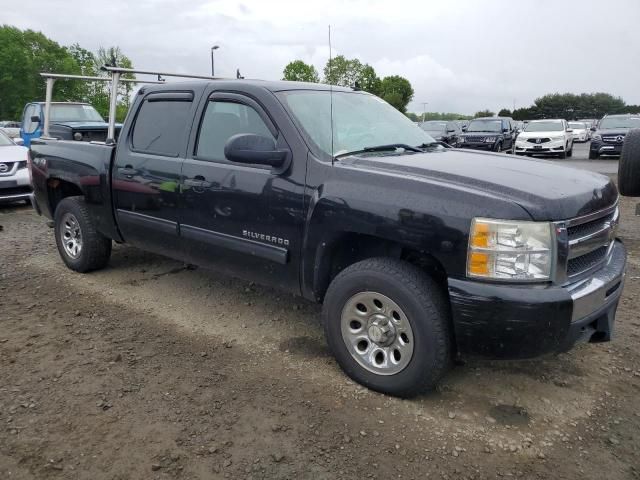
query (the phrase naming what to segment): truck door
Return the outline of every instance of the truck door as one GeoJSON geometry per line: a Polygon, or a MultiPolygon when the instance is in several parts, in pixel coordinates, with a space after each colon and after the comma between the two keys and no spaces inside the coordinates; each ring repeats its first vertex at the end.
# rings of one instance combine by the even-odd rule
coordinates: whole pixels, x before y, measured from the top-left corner
{"type": "Polygon", "coordinates": [[[196,264],[214,267],[235,275],[299,293],[299,275],[302,234],[305,217],[303,210],[304,181],[306,170],[306,155],[292,151],[282,132],[258,102],[252,98],[238,93],[214,93],[204,98],[196,119],[199,126],[193,137],[182,171],[184,209],[180,219],[181,231],[188,261],[196,264]],[[242,133],[251,133],[273,138],[279,149],[288,149],[293,156],[289,170],[279,173],[268,166],[239,164],[229,161],[224,154],[224,145],[231,136],[242,133]]]}
{"type": "Polygon", "coordinates": [[[41,114],[41,110],[37,104],[27,104],[24,110],[23,115],[20,132],[20,135],[24,142],[24,147],[29,147],[32,140],[41,136],[43,126],[40,122],[32,121],[32,117],[40,117],[43,123],[43,118],[41,114]]]}
{"type": "Polygon", "coordinates": [[[112,187],[118,225],[125,241],[147,250],[180,259],[182,251],[178,234],[178,214],[180,199],[180,174],[195,108],[194,91],[172,91],[150,92],[140,101],[136,102],[134,116],[119,139],[112,175],[112,187]]]}

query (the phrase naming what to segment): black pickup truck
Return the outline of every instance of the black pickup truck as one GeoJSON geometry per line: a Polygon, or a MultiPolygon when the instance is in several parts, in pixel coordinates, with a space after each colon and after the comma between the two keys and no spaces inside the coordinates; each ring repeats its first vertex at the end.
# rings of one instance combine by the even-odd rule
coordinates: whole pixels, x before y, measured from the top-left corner
{"type": "Polygon", "coordinates": [[[618,221],[618,191],[608,177],[533,160],[492,153],[446,148],[382,100],[364,92],[316,84],[238,80],[217,80],[144,87],[137,94],[116,144],[34,139],[30,154],[35,210],[54,220],[56,240],[61,257],[70,268],[83,273],[107,266],[113,241],[127,243],[190,263],[214,268],[322,302],[325,336],[338,362],[349,376],[370,388],[398,396],[409,396],[434,387],[456,355],[470,351],[496,357],[527,357],[568,349],[578,340],[609,341],[623,285],[626,251],[615,235],[618,221]]]}

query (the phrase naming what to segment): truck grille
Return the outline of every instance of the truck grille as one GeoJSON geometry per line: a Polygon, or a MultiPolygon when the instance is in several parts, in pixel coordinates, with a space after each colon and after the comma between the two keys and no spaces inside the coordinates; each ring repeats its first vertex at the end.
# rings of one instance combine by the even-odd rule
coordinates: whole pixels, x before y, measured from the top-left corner
{"type": "Polygon", "coordinates": [[[599,266],[604,263],[611,249],[612,244],[615,238],[615,233],[619,219],[619,211],[616,205],[605,210],[561,223],[560,230],[566,229],[566,280],[571,280],[599,266]]]}
{"type": "Polygon", "coordinates": [[[484,142],[485,140],[485,136],[474,136],[468,135],[464,137],[466,141],[472,143],[484,142]]]}

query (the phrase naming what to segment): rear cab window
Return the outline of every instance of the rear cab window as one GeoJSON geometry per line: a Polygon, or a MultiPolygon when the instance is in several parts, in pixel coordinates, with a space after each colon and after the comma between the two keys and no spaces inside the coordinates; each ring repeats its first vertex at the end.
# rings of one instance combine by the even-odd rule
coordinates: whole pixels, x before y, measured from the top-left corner
{"type": "Polygon", "coordinates": [[[177,157],[183,152],[188,132],[192,122],[192,114],[191,109],[193,101],[193,92],[162,92],[149,94],[141,104],[137,113],[130,139],[130,146],[133,151],[144,153],[177,157]]]}

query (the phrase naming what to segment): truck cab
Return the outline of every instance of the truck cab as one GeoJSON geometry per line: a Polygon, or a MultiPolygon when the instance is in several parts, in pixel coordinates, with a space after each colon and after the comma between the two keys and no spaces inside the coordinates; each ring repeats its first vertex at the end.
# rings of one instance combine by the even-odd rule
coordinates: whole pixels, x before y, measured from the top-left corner
{"type": "MultiPolygon", "coordinates": [[[[82,141],[105,141],[108,125],[94,107],[87,103],[65,102],[51,102],[49,137],[60,139],[82,141]]],[[[20,134],[25,146],[29,147],[32,140],[44,135],[44,112],[45,102],[33,102],[27,104],[23,111],[20,134]]],[[[119,131],[120,124],[116,127],[119,131]]]]}

